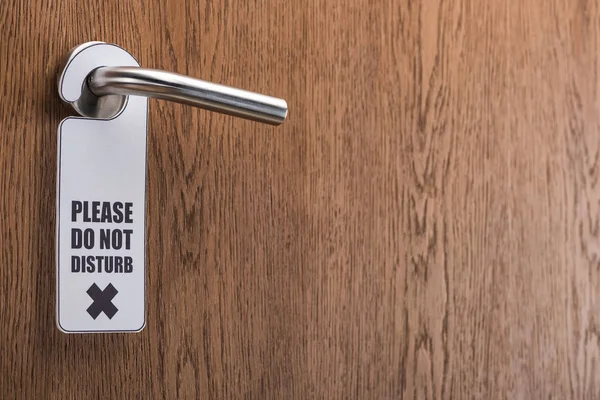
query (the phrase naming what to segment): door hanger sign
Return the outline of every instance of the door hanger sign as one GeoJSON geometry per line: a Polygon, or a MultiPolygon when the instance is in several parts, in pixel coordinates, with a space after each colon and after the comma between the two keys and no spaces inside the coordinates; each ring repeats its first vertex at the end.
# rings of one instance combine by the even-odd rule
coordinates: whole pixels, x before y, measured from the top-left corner
{"type": "MultiPolygon", "coordinates": [[[[145,327],[145,198],[147,119],[147,98],[139,96],[129,96],[121,112],[112,119],[69,117],[61,121],[58,132],[57,215],[57,323],[60,330],[66,333],[121,332],[138,332],[145,327]]],[[[90,42],[73,50],[59,77],[59,94],[63,100],[75,106],[81,97],[88,96],[86,82],[89,73],[100,66],[140,66],[129,53],[117,46],[100,42],[90,42]]]]}

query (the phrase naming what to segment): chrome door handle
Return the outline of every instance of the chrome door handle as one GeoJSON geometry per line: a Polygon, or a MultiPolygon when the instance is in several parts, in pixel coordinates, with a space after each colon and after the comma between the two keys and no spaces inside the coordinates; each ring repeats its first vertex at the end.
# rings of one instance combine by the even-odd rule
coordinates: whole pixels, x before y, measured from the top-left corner
{"type": "MultiPolygon", "coordinates": [[[[128,95],[136,95],[169,100],[247,119],[274,125],[279,125],[285,121],[288,108],[285,100],[223,85],[209,82],[170,72],[129,66],[101,66],[90,72],[87,76],[79,98],[74,101],[65,100],[80,114],[85,117],[109,119],[119,114],[125,106],[128,95]]],[[[99,42],[91,42],[75,48],[66,59],[65,66],[82,50],[99,42]]],[[[63,74],[62,70],[59,76],[59,87],[63,74]]]]}
{"type": "Polygon", "coordinates": [[[139,95],[173,101],[194,106],[205,109],[274,125],[278,125],[285,121],[287,113],[287,104],[285,100],[256,93],[209,82],[174,73],[158,70],[135,67],[102,67],[93,71],[88,77],[88,85],[91,93],[99,97],[107,95],[139,95]]]}

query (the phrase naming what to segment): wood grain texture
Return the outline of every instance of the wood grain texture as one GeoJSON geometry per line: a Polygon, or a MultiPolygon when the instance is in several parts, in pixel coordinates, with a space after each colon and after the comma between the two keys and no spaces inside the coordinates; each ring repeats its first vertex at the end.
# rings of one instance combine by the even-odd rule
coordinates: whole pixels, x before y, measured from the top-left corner
{"type": "Polygon", "coordinates": [[[0,398],[239,398],[600,399],[600,97],[599,93],[600,11],[597,1],[533,0],[522,2],[371,0],[230,2],[137,0],[109,1],[7,0],[0,12],[0,398]],[[160,68],[286,98],[290,108],[289,120],[278,129],[170,103],[150,101],[147,203],[147,326],[141,334],[64,335],[55,328],[55,230],[56,128],[69,111],[59,103],[54,79],[60,59],[71,47],[91,39],[121,44],[146,67],[160,68]]]}

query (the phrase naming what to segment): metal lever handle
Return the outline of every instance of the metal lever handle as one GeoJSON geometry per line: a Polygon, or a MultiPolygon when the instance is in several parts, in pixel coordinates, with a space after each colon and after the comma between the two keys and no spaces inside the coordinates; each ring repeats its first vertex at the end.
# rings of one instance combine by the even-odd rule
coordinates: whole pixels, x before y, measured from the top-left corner
{"type": "Polygon", "coordinates": [[[101,99],[105,96],[114,95],[139,95],[173,101],[243,118],[274,125],[283,123],[287,115],[287,104],[285,100],[209,82],[170,72],[136,67],[100,67],[89,73],[87,82],[90,92],[101,99]]]}

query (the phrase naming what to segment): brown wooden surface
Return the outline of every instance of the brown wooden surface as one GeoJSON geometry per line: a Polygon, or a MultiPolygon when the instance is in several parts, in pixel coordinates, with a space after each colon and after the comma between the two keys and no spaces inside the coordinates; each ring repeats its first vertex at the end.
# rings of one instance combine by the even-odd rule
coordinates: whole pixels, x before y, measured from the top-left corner
{"type": "Polygon", "coordinates": [[[560,0],[502,1],[226,1],[7,1],[0,11],[0,398],[334,398],[338,399],[439,398],[600,398],[600,105],[599,86],[600,15],[597,2],[560,0]],[[147,328],[140,334],[64,335],[55,328],[55,222],[56,128],[69,111],[60,104],[55,85],[57,64],[71,47],[93,39],[121,44],[145,66],[160,68],[287,98],[290,109],[289,120],[279,129],[170,103],[150,101],[147,219],[147,328]]]}

